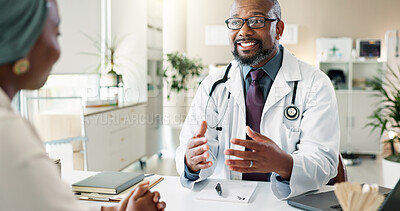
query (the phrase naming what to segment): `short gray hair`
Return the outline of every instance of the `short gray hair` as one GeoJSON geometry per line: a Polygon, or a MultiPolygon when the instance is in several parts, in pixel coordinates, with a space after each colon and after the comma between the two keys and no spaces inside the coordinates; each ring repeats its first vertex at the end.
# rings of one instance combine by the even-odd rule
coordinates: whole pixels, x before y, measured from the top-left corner
{"type": "Polygon", "coordinates": [[[275,18],[281,19],[281,8],[279,3],[278,0],[270,0],[273,4],[272,9],[273,13],[275,16],[275,18]]]}

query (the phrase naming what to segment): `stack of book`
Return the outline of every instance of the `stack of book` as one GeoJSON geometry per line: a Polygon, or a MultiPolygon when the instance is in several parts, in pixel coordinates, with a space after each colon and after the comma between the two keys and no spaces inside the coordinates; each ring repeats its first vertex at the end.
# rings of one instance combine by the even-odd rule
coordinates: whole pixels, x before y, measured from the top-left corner
{"type": "Polygon", "coordinates": [[[104,171],[80,181],[72,184],[72,190],[76,192],[94,193],[109,194],[118,194],[143,180],[144,178],[144,174],[131,172],[118,172],[104,171]]]}

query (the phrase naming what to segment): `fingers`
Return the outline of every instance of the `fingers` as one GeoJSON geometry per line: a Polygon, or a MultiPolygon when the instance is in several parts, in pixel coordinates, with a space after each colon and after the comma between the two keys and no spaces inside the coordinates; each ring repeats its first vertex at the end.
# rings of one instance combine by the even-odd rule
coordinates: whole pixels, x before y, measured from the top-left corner
{"type": "Polygon", "coordinates": [[[156,203],[157,209],[160,210],[164,210],[166,206],[166,203],[164,202],[159,202],[160,198],[160,193],[157,191],[155,191],[153,196],[153,202],[156,203]]]}
{"type": "Polygon", "coordinates": [[[192,164],[195,164],[206,160],[209,156],[208,149],[209,151],[209,146],[205,144],[192,148],[188,148],[185,154],[188,162],[192,164]]]}
{"type": "Polygon", "coordinates": [[[255,161],[245,160],[235,160],[229,159],[231,160],[226,160],[225,163],[227,165],[230,167],[237,168],[253,168],[257,167],[255,161]],[[253,162],[252,164],[250,163],[253,162]]]}
{"type": "Polygon", "coordinates": [[[226,149],[224,153],[226,155],[233,155],[233,156],[247,160],[253,160],[257,159],[258,153],[250,151],[245,151],[230,149],[226,149]]]}
{"type": "Polygon", "coordinates": [[[203,145],[191,149],[187,149],[186,154],[187,161],[192,164],[195,164],[206,160],[209,156],[208,149],[209,151],[209,146],[207,145],[203,145]]]}
{"type": "Polygon", "coordinates": [[[246,134],[255,141],[258,142],[266,142],[273,141],[267,137],[264,136],[259,133],[258,133],[254,131],[248,126],[246,128],[246,134]]]}
{"type": "Polygon", "coordinates": [[[166,203],[164,202],[161,202],[157,203],[157,209],[160,210],[164,210],[166,207],[166,203]]]}
{"type": "Polygon", "coordinates": [[[260,151],[264,145],[263,143],[258,142],[251,140],[246,140],[233,138],[230,142],[233,144],[242,146],[246,148],[251,149],[256,151],[260,151]]]}
{"type": "Polygon", "coordinates": [[[136,192],[137,188],[136,188],[130,192],[119,204],[118,207],[119,207],[118,210],[126,210],[128,203],[132,195],[136,192]]]}
{"type": "Polygon", "coordinates": [[[187,160],[187,164],[190,166],[195,166],[195,169],[202,169],[207,168],[212,166],[212,162],[210,161],[207,162],[208,156],[209,158],[209,154],[210,153],[206,152],[202,154],[197,156],[191,157],[190,160],[187,160]]]}
{"type": "Polygon", "coordinates": [[[187,148],[189,149],[200,146],[204,145],[209,141],[205,138],[195,138],[191,139],[188,143],[187,148]]]}
{"type": "Polygon", "coordinates": [[[195,156],[194,155],[191,159],[191,162],[194,164],[202,163],[207,162],[208,157],[209,159],[209,153],[207,152],[203,152],[205,153],[195,156]]]}
{"type": "Polygon", "coordinates": [[[207,129],[207,125],[206,121],[203,120],[202,122],[199,130],[195,137],[197,138],[204,137],[205,134],[207,129]]]}
{"type": "Polygon", "coordinates": [[[211,167],[213,165],[211,161],[209,161],[205,163],[199,163],[195,165],[200,169],[205,169],[211,167]]]}
{"type": "Polygon", "coordinates": [[[233,171],[244,173],[265,173],[262,171],[257,171],[255,168],[241,167],[230,166],[229,168],[232,172],[233,171]]]}
{"type": "Polygon", "coordinates": [[[141,197],[148,191],[149,191],[149,181],[147,181],[147,182],[139,184],[135,189],[135,190],[132,196],[133,196],[133,199],[136,200],[141,197]]]}
{"type": "Polygon", "coordinates": [[[156,191],[152,193],[154,193],[153,200],[153,202],[156,203],[160,200],[160,193],[156,191]]]}

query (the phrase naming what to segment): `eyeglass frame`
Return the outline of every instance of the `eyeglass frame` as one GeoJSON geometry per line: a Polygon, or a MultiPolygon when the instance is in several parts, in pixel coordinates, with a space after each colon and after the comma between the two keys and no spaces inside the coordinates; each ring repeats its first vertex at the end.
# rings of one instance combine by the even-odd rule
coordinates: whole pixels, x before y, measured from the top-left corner
{"type": "Polygon", "coordinates": [[[246,19],[240,18],[229,18],[225,20],[225,22],[227,26],[228,29],[233,30],[238,30],[242,29],[245,23],[247,23],[248,27],[252,29],[257,29],[265,27],[265,23],[268,21],[271,22],[278,21],[279,23],[280,19],[278,18],[268,18],[260,16],[252,16],[254,17],[250,17],[246,19]],[[264,19],[264,23],[263,26],[259,27],[255,27],[255,28],[250,26],[248,22],[250,18],[262,18],[264,19]],[[229,20],[231,20],[232,19],[241,19],[243,22],[240,28],[234,29],[230,28],[228,24],[229,20]]]}

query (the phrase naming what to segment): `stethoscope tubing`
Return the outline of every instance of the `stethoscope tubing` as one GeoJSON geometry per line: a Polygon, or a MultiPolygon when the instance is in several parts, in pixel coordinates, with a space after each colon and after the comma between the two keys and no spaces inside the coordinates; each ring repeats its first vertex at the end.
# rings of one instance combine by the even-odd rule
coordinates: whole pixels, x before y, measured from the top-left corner
{"type": "MultiPolygon", "coordinates": [[[[209,102],[211,98],[212,94],[217,86],[222,83],[225,83],[229,78],[228,79],[228,74],[231,68],[232,64],[230,63],[227,68],[223,77],[215,82],[214,83],[209,93],[209,95],[206,104],[204,113],[205,119],[209,128],[212,128],[217,130],[220,131],[222,130],[222,127],[218,126],[222,121],[224,118],[227,111],[231,93],[229,91],[228,97],[228,101],[223,112],[222,116],[218,121],[216,125],[212,126],[209,125],[207,121],[207,110],[209,102]]],[[[297,119],[299,115],[299,110],[295,104],[295,102],[297,91],[298,81],[294,81],[293,94],[292,93],[291,105],[287,106],[284,111],[284,115],[288,120],[292,120],[292,121],[297,119]],[[295,113],[293,114],[292,115],[290,111],[294,111],[295,113]]]]}

